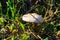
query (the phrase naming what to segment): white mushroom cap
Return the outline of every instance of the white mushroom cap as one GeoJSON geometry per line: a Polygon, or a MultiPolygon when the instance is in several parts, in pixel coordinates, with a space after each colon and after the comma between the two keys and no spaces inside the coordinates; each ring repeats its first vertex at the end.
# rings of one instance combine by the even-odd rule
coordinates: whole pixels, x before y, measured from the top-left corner
{"type": "Polygon", "coordinates": [[[44,22],[43,21],[43,20],[42,16],[37,14],[38,13],[30,13],[26,14],[22,16],[22,20],[28,22],[40,23],[44,22]]]}

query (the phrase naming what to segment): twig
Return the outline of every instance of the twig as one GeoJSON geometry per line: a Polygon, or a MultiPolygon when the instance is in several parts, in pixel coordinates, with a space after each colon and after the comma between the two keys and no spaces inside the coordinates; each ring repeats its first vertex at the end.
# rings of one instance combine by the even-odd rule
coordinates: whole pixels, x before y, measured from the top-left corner
{"type": "Polygon", "coordinates": [[[43,40],[38,34],[37,37],[41,39],[42,40],[43,40]]]}
{"type": "Polygon", "coordinates": [[[28,13],[40,5],[36,3],[38,3],[38,0],[37,0],[33,6],[31,7],[32,8],[25,13],[28,13]]]}
{"type": "Polygon", "coordinates": [[[33,32],[30,30],[30,27],[29,30],[31,33],[35,38],[40,38],[38,39],[43,40],[41,37],[42,36],[37,35],[33,32]]]}
{"type": "Polygon", "coordinates": [[[33,5],[30,10],[29,10],[25,13],[28,13],[40,5],[33,5]]]}

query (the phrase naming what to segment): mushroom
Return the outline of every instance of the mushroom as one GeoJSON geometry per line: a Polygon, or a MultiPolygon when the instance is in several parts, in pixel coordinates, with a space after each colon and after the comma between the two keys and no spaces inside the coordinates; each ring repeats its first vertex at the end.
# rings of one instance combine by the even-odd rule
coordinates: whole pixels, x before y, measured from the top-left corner
{"type": "Polygon", "coordinates": [[[30,22],[39,23],[43,23],[44,20],[43,20],[42,16],[37,14],[38,13],[30,13],[23,15],[22,18],[23,21],[30,22]]]}

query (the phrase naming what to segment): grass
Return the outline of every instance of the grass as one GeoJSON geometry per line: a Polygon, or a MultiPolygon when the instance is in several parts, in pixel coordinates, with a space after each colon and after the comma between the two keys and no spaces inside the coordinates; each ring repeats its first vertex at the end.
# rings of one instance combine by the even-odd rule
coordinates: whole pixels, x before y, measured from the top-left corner
{"type": "Polygon", "coordinates": [[[60,30],[60,7],[59,9],[60,5],[59,0],[50,0],[48,1],[49,0],[44,1],[46,0],[39,2],[41,3],[39,3],[35,5],[33,4],[35,4],[33,0],[31,4],[33,6],[35,6],[30,8],[30,6],[27,6],[30,4],[26,3],[28,1],[24,0],[9,0],[5,2],[7,4],[2,4],[2,0],[0,3],[0,39],[2,40],[6,39],[4,40],[37,40],[35,39],[40,40],[40,39],[43,40],[58,40],[60,36],[60,33],[58,33],[60,30]],[[28,13],[30,12],[30,13],[34,13],[34,12],[40,15],[42,15],[45,21],[41,24],[32,23],[28,23],[23,21],[22,20],[21,18],[23,14],[28,13]],[[3,8],[3,5],[7,5],[6,8],[6,9],[3,8]],[[4,12],[4,11],[1,10],[6,10],[8,11],[5,11],[5,15],[4,12]]]}

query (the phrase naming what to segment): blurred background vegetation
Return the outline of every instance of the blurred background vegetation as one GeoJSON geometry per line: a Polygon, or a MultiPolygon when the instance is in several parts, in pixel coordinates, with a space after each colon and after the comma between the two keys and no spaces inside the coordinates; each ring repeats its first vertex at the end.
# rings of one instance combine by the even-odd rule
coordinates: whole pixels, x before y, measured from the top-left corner
{"type": "Polygon", "coordinates": [[[3,40],[60,40],[60,0],[0,0],[0,39],[3,40]],[[23,17],[21,16],[27,13],[36,13],[40,15],[42,15],[43,18],[47,20],[44,20],[47,22],[41,23],[43,24],[29,23],[22,21],[21,17],[23,17]]]}

